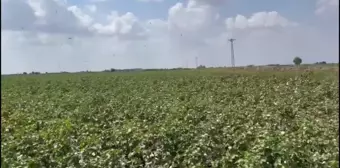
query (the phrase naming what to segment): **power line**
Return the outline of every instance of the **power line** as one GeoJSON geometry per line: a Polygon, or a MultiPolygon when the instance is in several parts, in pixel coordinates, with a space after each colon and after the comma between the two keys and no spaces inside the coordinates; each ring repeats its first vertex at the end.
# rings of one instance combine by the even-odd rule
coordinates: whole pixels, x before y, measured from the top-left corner
{"type": "Polygon", "coordinates": [[[198,57],[195,57],[195,59],[196,69],[198,66],[198,57]]]}
{"type": "Polygon", "coordinates": [[[231,45],[231,61],[232,67],[235,67],[235,63],[234,50],[234,45],[233,45],[235,40],[237,40],[232,38],[227,41],[230,41],[231,45]]]}

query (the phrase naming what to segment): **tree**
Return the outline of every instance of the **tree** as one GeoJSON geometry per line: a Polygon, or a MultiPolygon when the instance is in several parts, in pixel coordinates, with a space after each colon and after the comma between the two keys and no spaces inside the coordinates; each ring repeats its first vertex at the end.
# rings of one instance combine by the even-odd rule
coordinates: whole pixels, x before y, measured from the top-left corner
{"type": "Polygon", "coordinates": [[[314,64],[328,64],[324,61],[320,61],[322,62],[317,62],[314,64]]]}
{"type": "Polygon", "coordinates": [[[36,75],[40,74],[40,72],[38,72],[32,71],[31,74],[36,75]]]}
{"type": "Polygon", "coordinates": [[[295,65],[300,65],[302,63],[302,59],[299,57],[295,57],[293,61],[295,65]]]}
{"type": "Polygon", "coordinates": [[[198,69],[202,69],[207,68],[203,65],[200,65],[196,68],[198,69]]]}

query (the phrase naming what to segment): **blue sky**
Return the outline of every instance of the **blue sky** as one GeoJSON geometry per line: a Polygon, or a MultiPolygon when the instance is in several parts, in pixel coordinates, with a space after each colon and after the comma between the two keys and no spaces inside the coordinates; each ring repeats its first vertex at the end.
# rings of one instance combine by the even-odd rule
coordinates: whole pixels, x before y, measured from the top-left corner
{"type": "Polygon", "coordinates": [[[305,62],[311,63],[323,60],[329,62],[338,62],[338,11],[339,5],[338,0],[213,0],[189,0],[185,1],[165,0],[158,2],[147,2],[139,0],[108,0],[100,2],[96,0],[20,0],[16,1],[2,0],[2,43],[2,73],[17,73],[25,71],[66,71],[99,70],[114,68],[154,68],[195,67],[194,59],[198,56],[200,64],[211,66],[230,66],[230,49],[227,39],[231,37],[238,38],[235,47],[237,66],[253,64],[259,65],[275,63],[289,64],[294,56],[301,56],[305,62]]]}

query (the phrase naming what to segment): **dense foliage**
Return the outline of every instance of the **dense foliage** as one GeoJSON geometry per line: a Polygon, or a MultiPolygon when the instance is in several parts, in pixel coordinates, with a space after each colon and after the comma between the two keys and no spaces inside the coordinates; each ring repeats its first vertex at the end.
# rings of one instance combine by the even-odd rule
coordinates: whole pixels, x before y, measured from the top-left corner
{"type": "Polygon", "coordinates": [[[129,167],[297,167],[338,167],[339,161],[338,136],[339,92],[338,81],[333,78],[318,80],[311,74],[304,74],[293,77],[289,76],[230,75],[226,76],[192,75],[132,75],[128,76],[111,74],[103,75],[46,75],[9,77],[2,79],[1,110],[1,166],[8,167],[129,167]]]}

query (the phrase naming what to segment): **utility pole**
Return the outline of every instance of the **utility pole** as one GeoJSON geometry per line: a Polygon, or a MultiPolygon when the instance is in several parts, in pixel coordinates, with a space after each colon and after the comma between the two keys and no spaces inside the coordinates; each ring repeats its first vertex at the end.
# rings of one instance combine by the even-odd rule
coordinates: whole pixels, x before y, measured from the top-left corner
{"type": "Polygon", "coordinates": [[[60,59],[58,62],[58,68],[59,70],[57,71],[61,72],[62,71],[61,68],[60,59]]]}
{"type": "Polygon", "coordinates": [[[234,48],[233,44],[236,39],[231,38],[230,40],[229,38],[229,40],[231,44],[231,61],[232,67],[235,67],[235,63],[234,52],[234,48]]]}
{"type": "Polygon", "coordinates": [[[198,57],[195,57],[196,68],[198,68],[198,57]]]}
{"type": "Polygon", "coordinates": [[[85,70],[88,70],[89,68],[88,61],[86,59],[84,62],[85,66],[85,70]]]}

